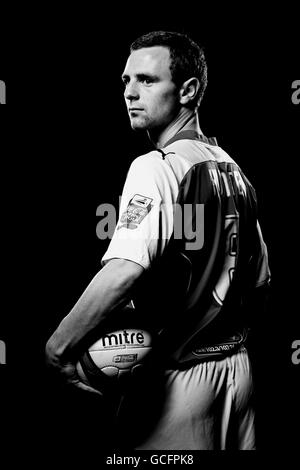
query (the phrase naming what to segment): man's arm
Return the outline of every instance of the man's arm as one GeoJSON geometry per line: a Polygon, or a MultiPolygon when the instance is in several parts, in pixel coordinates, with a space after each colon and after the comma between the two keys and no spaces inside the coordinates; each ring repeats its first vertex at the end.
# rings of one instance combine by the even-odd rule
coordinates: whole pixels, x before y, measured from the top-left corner
{"type": "Polygon", "coordinates": [[[144,270],[140,265],[131,261],[123,259],[112,259],[98,272],[81,296],[68,315],[64,318],[48,341],[46,347],[46,357],[48,365],[63,373],[66,365],[67,367],[75,361],[74,352],[81,341],[103,321],[108,317],[111,312],[128,301],[132,287],[142,274],[144,270]]]}

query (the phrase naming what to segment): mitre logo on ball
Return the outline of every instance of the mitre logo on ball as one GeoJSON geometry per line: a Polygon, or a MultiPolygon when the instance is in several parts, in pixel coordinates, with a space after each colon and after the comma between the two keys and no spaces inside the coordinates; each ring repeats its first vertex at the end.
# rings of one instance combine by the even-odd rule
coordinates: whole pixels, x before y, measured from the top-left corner
{"type": "Polygon", "coordinates": [[[139,347],[143,345],[149,341],[149,337],[143,331],[131,330],[122,330],[117,332],[104,335],[99,341],[103,348],[106,348],[114,346],[117,348],[122,348],[126,345],[130,345],[132,347],[139,347]]]}

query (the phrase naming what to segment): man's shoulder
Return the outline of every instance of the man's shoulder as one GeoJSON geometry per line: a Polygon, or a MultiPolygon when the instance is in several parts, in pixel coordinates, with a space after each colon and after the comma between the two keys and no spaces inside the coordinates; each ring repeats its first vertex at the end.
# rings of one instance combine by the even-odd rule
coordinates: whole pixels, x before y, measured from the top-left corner
{"type": "Polygon", "coordinates": [[[196,162],[198,161],[199,163],[213,160],[219,162],[225,162],[236,163],[234,159],[221,147],[218,145],[199,140],[184,139],[173,142],[164,148],[165,152],[172,152],[178,155],[186,157],[184,158],[192,159],[196,162]]]}
{"type": "Polygon", "coordinates": [[[141,155],[135,158],[132,162],[130,168],[132,170],[136,170],[155,171],[160,169],[164,167],[163,158],[163,154],[158,150],[153,150],[149,152],[141,155]]]}

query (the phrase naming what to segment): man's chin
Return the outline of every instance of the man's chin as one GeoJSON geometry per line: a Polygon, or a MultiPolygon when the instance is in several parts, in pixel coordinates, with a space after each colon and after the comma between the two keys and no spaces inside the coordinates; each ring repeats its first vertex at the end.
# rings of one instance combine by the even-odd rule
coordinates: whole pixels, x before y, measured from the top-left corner
{"type": "Polygon", "coordinates": [[[133,122],[131,120],[131,128],[136,131],[143,131],[147,130],[147,126],[145,124],[133,122]]]}
{"type": "Polygon", "coordinates": [[[139,116],[135,116],[137,117],[132,117],[130,120],[131,128],[134,130],[141,130],[141,131],[149,129],[148,128],[148,124],[147,120],[139,118],[141,117],[139,116]]]}

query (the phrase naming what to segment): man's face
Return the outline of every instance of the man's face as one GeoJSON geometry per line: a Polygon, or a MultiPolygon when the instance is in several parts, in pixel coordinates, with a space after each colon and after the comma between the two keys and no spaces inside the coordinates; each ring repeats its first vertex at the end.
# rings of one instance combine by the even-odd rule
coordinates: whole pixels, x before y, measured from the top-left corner
{"type": "Polygon", "coordinates": [[[131,123],[132,129],[152,130],[150,129],[162,130],[174,119],[179,110],[179,105],[178,90],[172,79],[170,69],[170,59],[168,47],[156,46],[140,49],[132,52],[127,61],[122,77],[125,87],[124,95],[131,123]]]}

